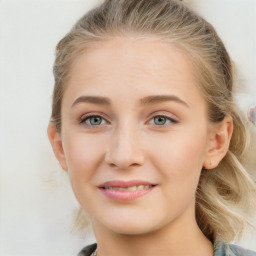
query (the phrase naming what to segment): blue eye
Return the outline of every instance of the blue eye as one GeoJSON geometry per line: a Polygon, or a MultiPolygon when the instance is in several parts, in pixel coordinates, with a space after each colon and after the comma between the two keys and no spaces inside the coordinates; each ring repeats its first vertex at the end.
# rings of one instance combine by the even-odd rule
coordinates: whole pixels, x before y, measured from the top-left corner
{"type": "Polygon", "coordinates": [[[177,123],[177,121],[171,118],[165,116],[159,115],[154,117],[153,117],[150,122],[150,123],[158,126],[162,126],[172,123],[177,123]]]}
{"type": "Polygon", "coordinates": [[[100,116],[94,115],[93,116],[89,116],[81,119],[81,123],[85,123],[90,126],[98,126],[104,124],[106,124],[106,120],[100,116]]]}
{"type": "Polygon", "coordinates": [[[154,117],[154,123],[157,125],[165,125],[167,121],[168,121],[166,117],[160,116],[156,116],[158,117],[154,117]]]}

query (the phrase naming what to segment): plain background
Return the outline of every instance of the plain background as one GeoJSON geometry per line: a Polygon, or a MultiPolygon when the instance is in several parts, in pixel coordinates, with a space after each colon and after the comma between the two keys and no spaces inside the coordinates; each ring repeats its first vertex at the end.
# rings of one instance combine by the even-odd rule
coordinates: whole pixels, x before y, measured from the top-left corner
{"type": "MultiPolygon", "coordinates": [[[[97,0],[7,0],[0,2],[0,256],[28,256],[32,255],[43,256],[66,256],[75,255],[85,245],[93,241],[93,235],[89,232],[85,235],[77,234],[73,225],[73,219],[78,206],[72,193],[66,173],[62,171],[54,157],[47,136],[46,131],[50,115],[51,97],[53,86],[52,66],[54,59],[54,47],[81,15],[100,1],[97,0]]],[[[239,71],[239,82],[245,86],[238,95],[237,99],[245,116],[249,106],[256,103],[256,0],[192,0],[190,5],[199,12],[214,25],[225,43],[239,71]]],[[[249,248],[256,250],[256,234],[251,234],[239,243],[249,248]]],[[[256,131],[256,127],[251,126],[251,131],[256,131]]]]}

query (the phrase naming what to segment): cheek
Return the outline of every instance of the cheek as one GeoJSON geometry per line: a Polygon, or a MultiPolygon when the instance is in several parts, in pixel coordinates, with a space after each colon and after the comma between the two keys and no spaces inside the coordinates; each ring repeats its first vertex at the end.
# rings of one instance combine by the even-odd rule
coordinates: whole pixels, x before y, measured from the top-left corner
{"type": "Polygon", "coordinates": [[[182,131],[178,131],[166,137],[164,141],[156,139],[152,144],[155,148],[151,151],[155,153],[150,156],[155,160],[153,162],[155,166],[162,174],[163,179],[168,181],[168,183],[172,183],[172,186],[177,188],[177,190],[191,186],[195,187],[197,185],[203,164],[204,160],[206,145],[206,131],[197,132],[191,128],[190,130],[182,131]],[[162,143],[158,142],[162,141],[162,143]]]}
{"type": "Polygon", "coordinates": [[[64,138],[64,150],[66,158],[69,174],[72,179],[78,179],[82,181],[84,179],[88,179],[92,175],[94,171],[101,162],[104,154],[104,150],[103,146],[104,144],[102,138],[99,136],[89,136],[85,134],[81,133],[77,133],[75,134],[70,134],[64,138]]]}
{"type": "Polygon", "coordinates": [[[195,195],[199,180],[203,162],[204,150],[204,140],[199,140],[199,136],[193,138],[189,136],[175,136],[176,139],[172,141],[171,145],[166,146],[164,153],[157,156],[158,160],[161,156],[162,160],[155,163],[160,165],[157,169],[162,171],[162,179],[161,181],[164,188],[162,191],[163,198],[167,198],[170,205],[175,205],[178,214],[184,211],[190,205],[194,205],[195,201],[195,195]]]}
{"type": "Polygon", "coordinates": [[[86,210],[87,206],[84,202],[89,202],[93,195],[93,188],[95,184],[93,184],[93,176],[98,167],[101,163],[104,155],[104,151],[102,138],[98,138],[94,136],[89,136],[83,133],[70,133],[65,137],[63,138],[64,144],[64,148],[70,181],[73,191],[79,203],[85,208],[86,210]]]}

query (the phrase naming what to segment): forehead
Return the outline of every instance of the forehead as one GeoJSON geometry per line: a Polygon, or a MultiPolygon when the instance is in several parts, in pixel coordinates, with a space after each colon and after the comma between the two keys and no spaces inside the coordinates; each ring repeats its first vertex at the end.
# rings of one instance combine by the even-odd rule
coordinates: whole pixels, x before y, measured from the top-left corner
{"type": "MultiPolygon", "coordinates": [[[[85,68],[85,67],[91,71],[99,73],[106,71],[119,70],[117,71],[132,69],[134,75],[143,70],[146,71],[155,71],[149,75],[153,75],[159,72],[167,72],[172,70],[170,69],[176,67],[176,71],[182,72],[189,71],[192,67],[189,58],[181,50],[181,49],[170,43],[165,42],[155,38],[139,38],[117,37],[115,38],[94,43],[79,56],[75,59],[71,68],[71,74],[77,73],[85,68]]],[[[92,78],[94,73],[86,72],[87,77],[91,74],[92,78]]]]}
{"type": "Polygon", "coordinates": [[[92,45],[74,60],[70,72],[70,79],[67,85],[66,94],[73,94],[72,97],[76,97],[83,92],[91,94],[108,94],[111,90],[111,94],[121,89],[126,97],[129,90],[138,94],[145,92],[156,94],[170,93],[170,90],[177,94],[191,94],[191,91],[195,90],[199,93],[196,84],[195,72],[192,64],[187,55],[182,52],[179,48],[169,43],[153,38],[136,38],[119,37],[105,41],[97,42],[92,45]]]}

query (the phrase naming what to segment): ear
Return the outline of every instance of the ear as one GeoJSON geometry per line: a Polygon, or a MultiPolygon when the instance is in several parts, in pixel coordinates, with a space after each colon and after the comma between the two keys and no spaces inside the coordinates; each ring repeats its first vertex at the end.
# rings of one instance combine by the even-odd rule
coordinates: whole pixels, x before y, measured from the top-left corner
{"type": "Polygon", "coordinates": [[[49,123],[47,131],[49,140],[50,140],[51,145],[54,152],[55,156],[64,170],[67,171],[67,167],[65,154],[63,148],[61,136],[61,134],[57,131],[56,126],[55,124],[51,123],[49,123]]]}
{"type": "Polygon", "coordinates": [[[215,123],[210,125],[207,149],[205,160],[203,165],[205,169],[212,169],[218,166],[218,165],[222,159],[223,159],[227,152],[229,148],[231,138],[233,131],[233,125],[232,118],[229,116],[225,116],[225,117],[221,122],[215,123]]]}

